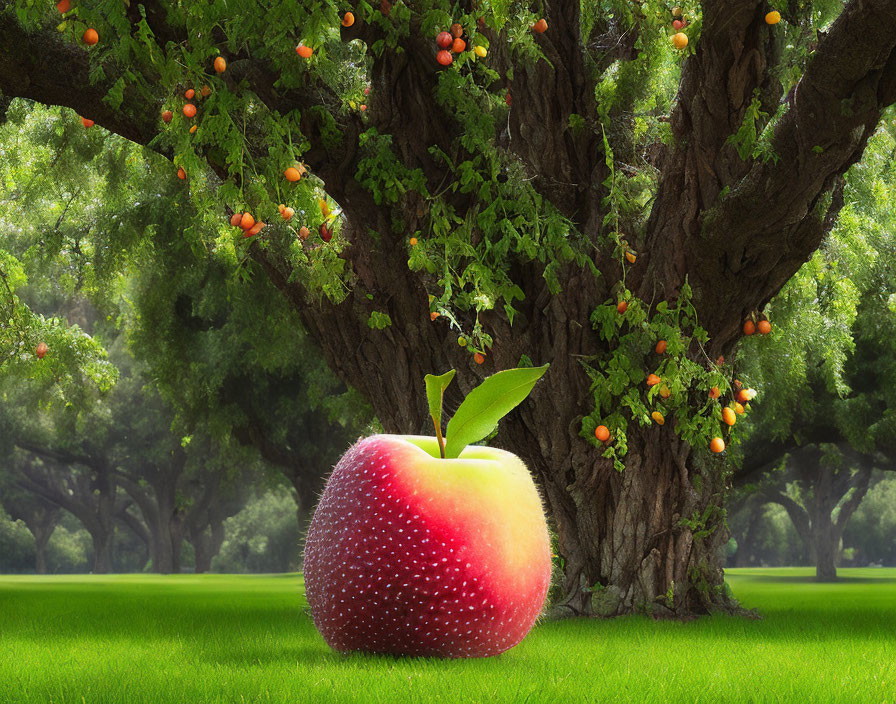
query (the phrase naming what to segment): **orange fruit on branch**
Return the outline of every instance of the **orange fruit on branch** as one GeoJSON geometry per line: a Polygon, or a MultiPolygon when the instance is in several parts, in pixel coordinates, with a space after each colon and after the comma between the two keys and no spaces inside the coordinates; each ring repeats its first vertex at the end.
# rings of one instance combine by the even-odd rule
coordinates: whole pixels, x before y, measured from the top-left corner
{"type": "Polygon", "coordinates": [[[295,213],[294,209],[290,207],[285,207],[281,212],[281,216],[284,221],[288,221],[291,220],[295,213]]]}
{"type": "Polygon", "coordinates": [[[743,331],[744,335],[748,336],[752,336],[756,331],[756,327],[755,323],[751,320],[746,320],[743,325],[743,331]]]}
{"type": "Polygon", "coordinates": [[[722,419],[727,425],[732,426],[736,423],[736,416],[734,410],[727,406],[722,409],[722,419]]]}
{"type": "Polygon", "coordinates": [[[452,55],[449,51],[445,50],[441,50],[437,53],[436,58],[438,63],[444,66],[450,65],[453,61],[452,55]]]}
{"type": "Polygon", "coordinates": [[[452,44],[451,51],[456,54],[461,53],[466,49],[466,44],[463,39],[459,38],[454,39],[452,44]]]}
{"type": "Polygon", "coordinates": [[[451,35],[455,38],[460,38],[463,34],[463,27],[459,23],[455,23],[451,25],[450,30],[451,35]]]}
{"type": "Polygon", "coordinates": [[[768,320],[761,320],[758,324],[757,329],[760,334],[765,335],[769,334],[771,331],[771,326],[768,320]]]}
{"type": "Polygon", "coordinates": [[[170,123],[173,117],[173,113],[169,110],[164,110],[161,115],[163,122],[168,123],[170,123]]]}
{"type": "Polygon", "coordinates": [[[35,353],[38,359],[43,359],[49,350],[48,345],[44,342],[40,342],[35,349],[35,353]]]}
{"type": "Polygon", "coordinates": [[[255,219],[249,212],[245,212],[242,216],[239,225],[243,230],[248,230],[252,228],[255,224],[255,219]]]}
{"type": "Polygon", "coordinates": [[[235,227],[240,227],[241,221],[243,214],[239,212],[235,212],[232,216],[230,220],[230,224],[235,227]]]}
{"type": "Polygon", "coordinates": [[[289,167],[284,171],[284,175],[287,181],[292,182],[296,182],[300,180],[302,175],[298,169],[294,167],[289,167]]]}
{"type": "Polygon", "coordinates": [[[651,412],[651,418],[660,426],[664,425],[665,421],[663,414],[658,411],[651,412]]]}
{"type": "Polygon", "coordinates": [[[477,351],[474,355],[474,361],[479,365],[483,364],[485,360],[485,356],[482,354],[478,352],[477,351]]]}
{"type": "Polygon", "coordinates": [[[781,15],[779,11],[771,11],[765,15],[765,22],[769,25],[774,25],[781,21],[781,15]]]}
{"type": "Polygon", "coordinates": [[[99,40],[99,36],[96,30],[92,28],[88,28],[83,34],[82,39],[84,43],[90,46],[97,44],[99,40]]]}
{"type": "Polygon", "coordinates": [[[546,20],[543,18],[537,21],[532,27],[532,30],[536,33],[540,34],[545,32],[548,27],[546,20]]]}
{"type": "Polygon", "coordinates": [[[646,383],[648,387],[655,386],[661,382],[661,378],[655,374],[651,373],[647,378],[646,383]]]}
{"type": "Polygon", "coordinates": [[[178,178],[182,180],[186,179],[186,174],[183,168],[179,168],[177,172],[177,174],[178,178]]]}
{"type": "Polygon", "coordinates": [[[310,231],[308,227],[303,225],[299,230],[299,236],[302,241],[305,241],[310,235],[310,231]]]}
{"type": "Polygon", "coordinates": [[[354,24],[355,20],[354,14],[351,12],[346,12],[343,17],[341,22],[342,26],[347,28],[352,26],[354,24]]]}
{"type": "Polygon", "coordinates": [[[197,113],[197,109],[195,105],[191,103],[186,103],[183,108],[183,114],[188,118],[193,118],[197,113]]]}
{"type": "Polygon", "coordinates": [[[721,437],[717,437],[712,439],[709,446],[711,451],[718,454],[725,450],[725,444],[721,437]]]}
{"type": "Polygon", "coordinates": [[[659,340],[656,344],[655,349],[656,354],[665,354],[667,347],[667,342],[664,340],[659,340]]]}
{"type": "Polygon", "coordinates": [[[624,314],[627,310],[628,305],[626,301],[620,301],[617,305],[617,313],[622,314],[624,314]]]}
{"type": "Polygon", "coordinates": [[[439,48],[444,49],[448,49],[452,45],[453,41],[452,35],[449,32],[443,31],[437,35],[436,39],[436,43],[439,48]]]}
{"type": "Polygon", "coordinates": [[[213,63],[213,67],[217,74],[221,74],[225,72],[227,67],[227,62],[223,57],[219,56],[215,58],[213,63]]]}
{"type": "Polygon", "coordinates": [[[94,126],[95,122],[94,121],[87,118],[82,117],[80,118],[81,120],[82,124],[85,128],[89,128],[93,126],[94,126]]]}
{"type": "Polygon", "coordinates": [[[687,47],[688,43],[688,39],[687,35],[682,32],[678,32],[671,37],[671,40],[675,48],[681,50],[687,47]]]}
{"type": "Polygon", "coordinates": [[[56,5],[57,10],[60,14],[64,14],[70,10],[71,6],[70,0],[60,0],[56,5]]]}
{"type": "Polygon", "coordinates": [[[607,442],[610,437],[610,433],[608,428],[603,425],[599,425],[595,430],[595,437],[601,442],[607,442]]]}
{"type": "Polygon", "coordinates": [[[306,59],[311,57],[314,51],[309,47],[303,44],[299,44],[296,48],[296,53],[301,57],[306,59]]]}
{"type": "Polygon", "coordinates": [[[195,90],[193,89],[188,89],[185,93],[185,98],[188,100],[192,100],[195,95],[195,90]]]}
{"type": "Polygon", "coordinates": [[[245,233],[244,237],[250,237],[256,235],[267,225],[261,221],[258,221],[249,229],[245,233]]]}
{"type": "Polygon", "coordinates": [[[439,316],[439,313],[435,311],[434,311],[430,313],[430,317],[431,321],[435,321],[439,316]]]}
{"type": "Polygon", "coordinates": [[[715,399],[719,398],[720,394],[720,390],[718,386],[714,386],[710,389],[709,394],[710,399],[715,399]]]}
{"type": "Polygon", "coordinates": [[[745,412],[744,406],[740,403],[735,401],[734,408],[735,413],[739,415],[743,415],[745,412]]]}

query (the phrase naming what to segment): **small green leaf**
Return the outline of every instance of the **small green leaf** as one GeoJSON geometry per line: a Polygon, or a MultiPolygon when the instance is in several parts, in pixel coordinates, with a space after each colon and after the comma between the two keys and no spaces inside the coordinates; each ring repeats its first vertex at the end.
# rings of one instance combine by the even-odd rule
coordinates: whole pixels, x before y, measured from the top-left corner
{"type": "Polygon", "coordinates": [[[455,375],[456,371],[453,369],[440,376],[427,374],[424,379],[426,386],[426,391],[430,414],[436,426],[441,428],[442,403],[443,395],[445,390],[453,379],[455,375]]]}
{"type": "Polygon", "coordinates": [[[467,396],[448,424],[446,431],[447,439],[445,454],[447,458],[457,458],[467,445],[477,442],[488,435],[497,426],[498,421],[524,400],[528,396],[535,384],[546,372],[549,365],[535,368],[521,368],[502,371],[487,378],[467,396]]]}

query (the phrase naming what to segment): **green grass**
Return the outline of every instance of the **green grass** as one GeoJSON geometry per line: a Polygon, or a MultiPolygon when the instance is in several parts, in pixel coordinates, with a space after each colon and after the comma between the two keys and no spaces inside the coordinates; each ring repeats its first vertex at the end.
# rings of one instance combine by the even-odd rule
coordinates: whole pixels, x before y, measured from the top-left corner
{"type": "Polygon", "coordinates": [[[306,614],[298,576],[224,576],[0,577],[0,702],[118,702],[132,704],[147,702],[341,702],[596,702],[896,702],[896,570],[842,570],[843,581],[830,585],[814,584],[807,569],[731,570],[728,581],[746,606],[758,608],[765,618],[758,621],[726,617],[707,618],[688,623],[655,622],[645,618],[542,623],[521,645],[496,659],[440,661],[335,654],[328,649],[306,614]]]}

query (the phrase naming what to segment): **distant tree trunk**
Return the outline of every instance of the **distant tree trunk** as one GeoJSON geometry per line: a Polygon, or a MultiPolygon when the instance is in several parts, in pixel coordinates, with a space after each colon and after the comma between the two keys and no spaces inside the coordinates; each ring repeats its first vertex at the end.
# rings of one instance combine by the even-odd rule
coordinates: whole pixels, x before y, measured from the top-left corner
{"type": "Polygon", "coordinates": [[[112,533],[101,529],[96,529],[92,531],[88,528],[92,542],[92,561],[91,572],[94,574],[105,574],[109,573],[111,566],[111,543],[112,533]]]}
{"type": "Polygon", "coordinates": [[[734,556],[734,567],[748,567],[753,565],[753,549],[756,539],[756,534],[763,520],[765,513],[765,502],[750,496],[745,507],[748,512],[748,520],[747,527],[741,540],[738,544],[738,549],[734,556]]]}
{"type": "Polygon", "coordinates": [[[35,506],[32,501],[27,510],[18,511],[14,510],[8,512],[12,517],[23,521],[33,537],[35,545],[35,574],[47,574],[46,549],[49,541],[57,526],[60,514],[60,508],[49,502],[42,502],[41,505],[35,506]]]}
{"type": "Polygon", "coordinates": [[[36,574],[41,575],[47,574],[46,548],[49,540],[55,528],[55,524],[47,531],[34,535],[35,543],[35,570],[36,574]]]}
{"type": "Polygon", "coordinates": [[[210,571],[212,561],[219,552],[224,540],[224,532],[223,521],[213,521],[208,526],[198,530],[191,528],[187,531],[187,536],[194,549],[195,569],[196,573],[204,573],[210,571]]]}

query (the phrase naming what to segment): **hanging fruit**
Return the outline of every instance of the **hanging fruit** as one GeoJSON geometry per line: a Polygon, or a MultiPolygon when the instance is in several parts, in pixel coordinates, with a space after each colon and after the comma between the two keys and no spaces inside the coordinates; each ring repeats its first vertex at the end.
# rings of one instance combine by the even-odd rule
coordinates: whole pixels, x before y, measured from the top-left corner
{"type": "Polygon", "coordinates": [[[453,41],[452,35],[449,32],[443,31],[437,35],[436,39],[436,43],[439,48],[444,49],[448,49],[452,45],[453,41]]]}
{"type": "Polygon", "coordinates": [[[681,50],[687,47],[688,43],[688,39],[687,35],[682,32],[678,32],[671,37],[671,40],[675,48],[681,50]]]}

